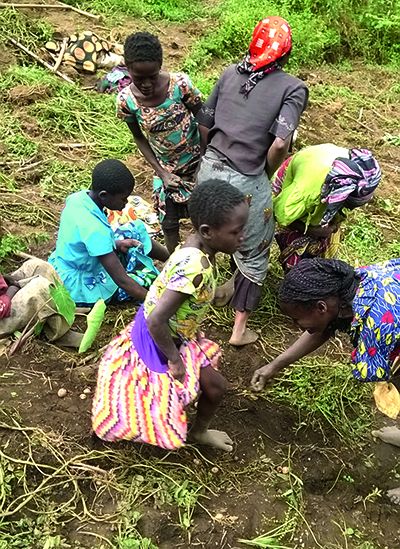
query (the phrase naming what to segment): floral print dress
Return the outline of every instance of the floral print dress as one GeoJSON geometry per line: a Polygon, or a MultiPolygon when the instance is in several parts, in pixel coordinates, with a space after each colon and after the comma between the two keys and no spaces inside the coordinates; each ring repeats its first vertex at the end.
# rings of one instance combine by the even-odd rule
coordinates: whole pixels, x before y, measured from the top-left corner
{"type": "Polygon", "coordinates": [[[160,165],[168,171],[181,178],[181,184],[179,188],[173,191],[166,190],[161,179],[155,176],[153,180],[153,190],[156,209],[162,222],[165,215],[165,199],[169,195],[175,203],[186,203],[194,186],[194,176],[200,157],[200,136],[197,123],[193,114],[189,109],[200,103],[201,99],[200,91],[193,85],[189,77],[183,73],[170,73],[170,81],[167,96],[163,103],[155,107],[142,106],[134,96],[131,86],[127,86],[119,94],[117,100],[117,116],[128,123],[136,119],[142,131],[147,138],[152,149],[160,165]]]}
{"type": "Polygon", "coordinates": [[[184,340],[195,339],[200,326],[206,315],[215,293],[216,283],[216,278],[214,274],[214,268],[207,255],[197,248],[189,247],[179,247],[171,256],[165,265],[162,271],[150,288],[144,303],[144,314],[146,318],[156,306],[166,289],[187,294],[187,298],[169,322],[172,336],[184,340]]]}
{"type": "Polygon", "coordinates": [[[354,365],[353,374],[359,381],[382,381],[390,379],[394,359],[400,354],[400,257],[383,263],[357,269],[357,273],[361,275],[361,281],[353,302],[354,317],[352,322],[350,334],[355,347],[351,357],[354,365]]]}

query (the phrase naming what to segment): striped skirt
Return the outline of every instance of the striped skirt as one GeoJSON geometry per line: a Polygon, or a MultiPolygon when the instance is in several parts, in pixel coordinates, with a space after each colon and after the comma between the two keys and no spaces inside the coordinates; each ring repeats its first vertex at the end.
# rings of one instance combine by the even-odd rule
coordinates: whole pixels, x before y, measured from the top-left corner
{"type": "Polygon", "coordinates": [[[99,365],[97,385],[93,401],[92,416],[93,430],[99,438],[107,441],[128,440],[155,445],[167,449],[176,449],[185,444],[187,433],[187,419],[185,408],[196,399],[199,392],[200,367],[210,366],[217,367],[221,352],[217,344],[204,338],[200,341],[192,340],[184,343],[180,348],[180,353],[187,370],[183,384],[174,379],[167,369],[163,372],[155,371],[151,364],[146,365],[133,345],[131,334],[133,323],[125,328],[119,335],[112,340],[99,365]]]}

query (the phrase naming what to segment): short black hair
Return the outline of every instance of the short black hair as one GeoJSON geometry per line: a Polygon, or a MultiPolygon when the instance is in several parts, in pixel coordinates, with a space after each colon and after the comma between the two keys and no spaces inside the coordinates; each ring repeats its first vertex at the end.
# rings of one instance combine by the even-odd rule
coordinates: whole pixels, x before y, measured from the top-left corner
{"type": "Polygon", "coordinates": [[[130,66],[132,63],[139,62],[157,62],[162,66],[163,56],[162,47],[158,37],[147,32],[138,32],[128,36],[125,41],[124,48],[124,57],[126,66],[130,66]]]}
{"type": "Polygon", "coordinates": [[[98,192],[105,191],[112,195],[121,194],[127,192],[132,192],[135,184],[135,180],[133,175],[124,163],[116,159],[106,159],[97,164],[93,170],[92,175],[92,183],[91,187],[93,191],[98,192]]]}
{"type": "Polygon", "coordinates": [[[245,200],[245,195],[240,191],[229,183],[215,179],[211,179],[199,184],[194,189],[188,203],[189,213],[192,224],[197,229],[204,224],[217,228],[221,227],[227,220],[233,209],[245,200]]]}

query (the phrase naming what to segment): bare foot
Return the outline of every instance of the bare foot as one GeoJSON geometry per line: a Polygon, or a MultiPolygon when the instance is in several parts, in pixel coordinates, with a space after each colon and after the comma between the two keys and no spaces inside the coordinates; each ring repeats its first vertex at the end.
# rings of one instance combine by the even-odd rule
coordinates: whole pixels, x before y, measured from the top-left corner
{"type": "Polygon", "coordinates": [[[388,426],[382,428],[378,430],[372,431],[372,436],[381,440],[386,443],[396,446],[400,447],[400,429],[395,426],[388,426]]]}
{"type": "Polygon", "coordinates": [[[247,328],[246,329],[242,335],[237,334],[233,333],[229,341],[230,344],[236,346],[242,346],[253,343],[259,338],[259,335],[255,332],[247,328]]]}
{"type": "Polygon", "coordinates": [[[233,442],[227,434],[226,432],[217,430],[209,429],[203,432],[189,432],[189,439],[194,442],[200,444],[206,445],[229,452],[233,450],[233,442]]]}
{"type": "Polygon", "coordinates": [[[217,307],[222,307],[228,304],[232,297],[234,293],[234,283],[236,272],[232,277],[222,285],[216,288],[215,295],[213,301],[213,305],[217,307]]]}
{"type": "Polygon", "coordinates": [[[398,505],[400,505],[400,488],[396,488],[387,491],[387,495],[392,503],[398,505]]]}

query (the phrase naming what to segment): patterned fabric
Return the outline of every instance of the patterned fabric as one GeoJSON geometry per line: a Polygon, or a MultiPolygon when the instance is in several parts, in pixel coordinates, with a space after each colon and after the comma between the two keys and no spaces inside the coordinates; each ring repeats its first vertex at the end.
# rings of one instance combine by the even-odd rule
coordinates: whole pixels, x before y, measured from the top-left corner
{"type": "Polygon", "coordinates": [[[307,258],[320,257],[328,259],[337,257],[340,242],[340,228],[328,238],[313,238],[304,234],[299,231],[288,229],[283,229],[274,234],[280,250],[279,260],[285,271],[295,266],[303,259],[307,258]]]}
{"type": "Polygon", "coordinates": [[[389,379],[394,358],[400,353],[400,259],[393,259],[381,264],[374,265],[357,269],[357,273],[362,277],[353,304],[354,317],[351,327],[351,337],[355,348],[352,354],[352,360],[354,365],[353,374],[359,381],[381,381],[389,379]]]}
{"type": "Polygon", "coordinates": [[[199,326],[205,317],[214,296],[216,285],[216,280],[213,267],[207,255],[198,249],[191,247],[180,247],[169,258],[162,271],[149,290],[144,303],[144,312],[146,319],[156,306],[166,289],[186,294],[187,298],[169,322],[172,335],[183,340],[195,338],[199,326]],[[196,278],[197,286],[193,284],[196,278]]]}
{"type": "MultiPolygon", "coordinates": [[[[119,55],[122,60],[123,58],[120,54],[122,53],[121,46],[117,45],[115,46],[107,41],[102,39],[94,33],[90,31],[84,31],[77,34],[73,34],[68,37],[68,42],[66,50],[63,57],[63,63],[70,66],[74,67],[77,71],[91,74],[95,73],[99,64],[101,58],[112,53],[115,49],[115,59],[119,55]]],[[[56,54],[61,50],[61,43],[54,41],[46,42],[45,48],[49,51],[56,54]]]]}
{"type": "MultiPolygon", "coordinates": [[[[159,272],[155,266],[153,261],[148,255],[152,249],[152,242],[144,224],[140,219],[120,226],[114,231],[115,241],[126,239],[133,239],[137,240],[142,244],[138,247],[130,248],[126,254],[119,253],[118,256],[128,275],[139,284],[143,287],[148,288],[157,277],[159,272]]],[[[123,288],[118,288],[116,297],[118,301],[126,301],[132,299],[123,288]]]]}
{"type": "Polygon", "coordinates": [[[251,75],[241,88],[240,93],[247,97],[256,84],[268,74],[282,67],[279,61],[284,55],[290,53],[292,45],[291,32],[289,24],[283,19],[279,17],[268,17],[259,22],[253,31],[253,35],[248,52],[244,59],[237,66],[238,72],[251,75]]]}
{"type": "Polygon", "coordinates": [[[146,136],[155,155],[161,166],[181,179],[179,188],[172,191],[164,188],[162,181],[158,177],[154,178],[153,187],[155,206],[161,222],[165,215],[165,199],[168,195],[175,202],[182,203],[187,201],[194,187],[194,176],[200,157],[200,137],[196,120],[190,109],[201,101],[201,95],[198,89],[194,87],[189,77],[183,73],[171,73],[167,97],[161,105],[154,107],[145,107],[140,105],[136,99],[130,86],[126,87],[119,93],[117,101],[117,116],[128,123],[136,119],[142,131],[146,136]]]}
{"type": "Polygon", "coordinates": [[[379,183],[381,178],[381,171],[379,165],[369,150],[365,149],[352,149],[350,152],[350,159],[344,158],[337,158],[333,163],[332,168],[327,177],[322,187],[321,194],[321,202],[328,205],[321,221],[321,226],[329,224],[336,214],[340,210],[347,205],[358,206],[365,204],[371,197],[379,183]]]}
{"type": "Polygon", "coordinates": [[[93,401],[92,416],[93,429],[97,436],[105,441],[128,440],[155,445],[167,449],[177,449],[185,443],[187,432],[187,420],[185,408],[196,399],[199,389],[200,368],[210,366],[216,367],[220,354],[219,346],[215,343],[205,339],[199,342],[194,340],[184,343],[180,348],[180,353],[186,369],[185,377],[183,383],[176,381],[168,371],[161,373],[153,371],[145,364],[132,344],[131,337],[132,324],[129,324],[110,344],[99,365],[97,385],[93,401]]]}
{"type": "Polygon", "coordinates": [[[211,179],[228,182],[240,190],[247,198],[249,205],[249,217],[244,230],[244,241],[241,247],[234,255],[234,260],[239,270],[247,279],[261,286],[266,277],[268,268],[269,250],[274,236],[275,224],[272,212],[272,197],[271,188],[265,172],[258,176],[246,176],[236,171],[220,160],[213,151],[208,150],[202,160],[198,174],[198,183],[211,179]]]}
{"type": "Polygon", "coordinates": [[[122,89],[131,84],[132,80],[129,73],[127,68],[123,65],[119,65],[112,68],[112,70],[96,83],[96,90],[101,93],[109,93],[120,92],[122,89]]]}
{"type": "Polygon", "coordinates": [[[3,276],[0,275],[0,320],[10,316],[11,310],[11,298],[6,294],[8,286],[3,276]]]}

